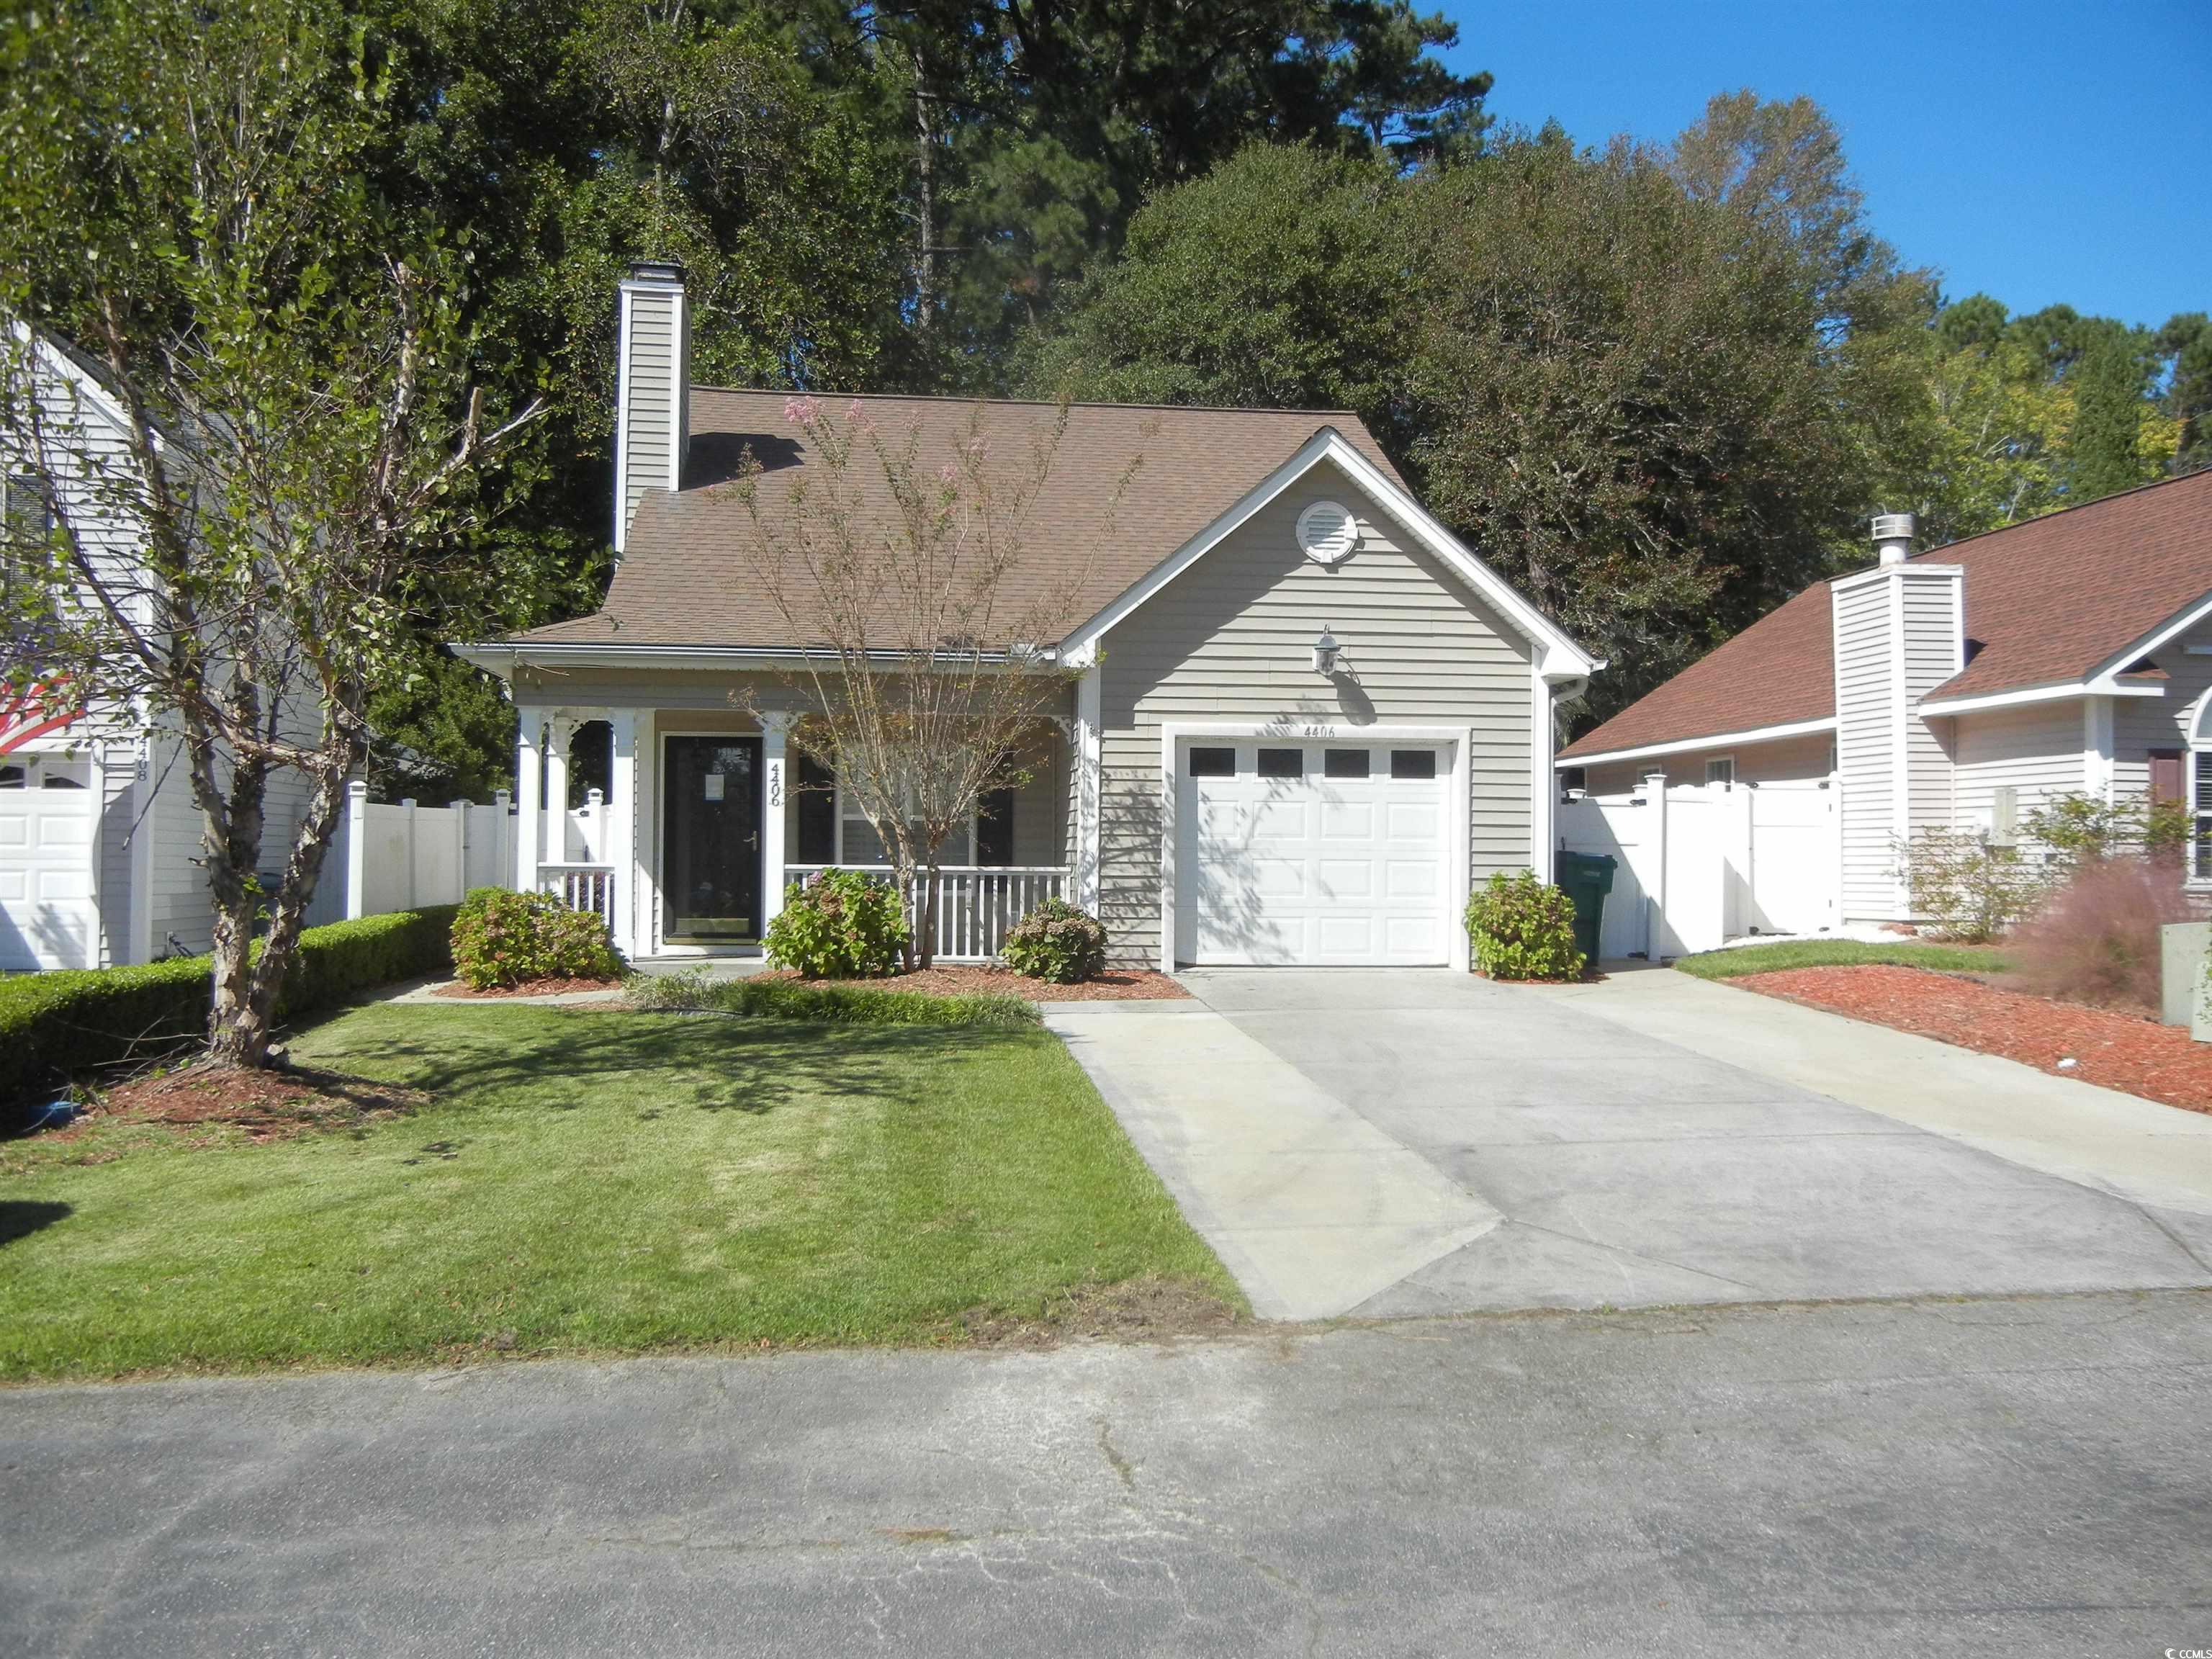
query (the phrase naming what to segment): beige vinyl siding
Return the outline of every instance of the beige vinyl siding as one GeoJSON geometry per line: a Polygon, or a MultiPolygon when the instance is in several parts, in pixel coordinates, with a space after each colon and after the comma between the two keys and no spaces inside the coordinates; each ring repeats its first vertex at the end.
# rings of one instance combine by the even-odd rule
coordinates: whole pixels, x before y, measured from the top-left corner
{"type": "Polygon", "coordinates": [[[1707,760],[1734,756],[1736,781],[1748,783],[1826,779],[1832,770],[1832,734],[1823,732],[1755,743],[1724,743],[1683,753],[1586,767],[1584,787],[1593,793],[1620,793],[1631,791],[1651,771],[1664,771],[1669,784],[1703,784],[1707,760]]]}
{"type": "Polygon", "coordinates": [[[627,526],[647,489],[670,489],[672,447],[675,443],[680,341],[677,313],[679,299],[674,292],[639,289],[626,294],[630,313],[625,388],[627,398],[623,444],[623,524],[627,526]]]}
{"type": "Polygon", "coordinates": [[[1333,467],[1322,467],[1271,503],[1108,635],[1103,655],[1100,908],[1117,962],[1153,963],[1159,957],[1162,805],[1160,727],[1168,721],[1317,720],[1451,726],[1468,732],[1470,856],[1474,876],[1528,867],[1530,854],[1534,718],[1529,647],[1333,467]],[[1362,534],[1358,552],[1334,569],[1313,563],[1296,546],[1296,516],[1318,498],[1354,504],[1362,534]],[[1342,643],[1355,682],[1329,682],[1313,672],[1310,648],[1325,623],[1342,643]]]}
{"type": "Polygon", "coordinates": [[[1910,832],[1950,826],[1954,817],[1954,770],[1947,744],[1950,735],[1948,720],[1923,718],[1916,711],[1918,701],[1964,668],[1959,636],[1959,591],[1964,577],[1907,569],[1899,574],[1903,610],[1903,690],[1906,708],[1907,821],[1910,832]]]}
{"type": "Polygon", "coordinates": [[[2014,788],[2020,819],[2050,796],[2081,789],[2084,783],[2082,703],[2078,698],[1955,715],[1956,824],[1976,830],[1990,826],[1999,787],[2014,788]]]}
{"type": "Polygon", "coordinates": [[[1838,775],[1842,794],[1843,905],[1845,920],[1893,918],[1900,907],[1894,873],[1897,865],[1894,761],[1896,702],[1893,675],[1893,583],[1879,581],[1832,590],[1838,689],[1838,775]]]}

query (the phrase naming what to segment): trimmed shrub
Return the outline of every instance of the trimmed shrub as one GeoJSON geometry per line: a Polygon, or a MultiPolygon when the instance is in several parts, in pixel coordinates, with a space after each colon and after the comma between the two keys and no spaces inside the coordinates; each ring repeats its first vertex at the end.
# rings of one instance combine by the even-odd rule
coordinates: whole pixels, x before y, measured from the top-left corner
{"type": "Polygon", "coordinates": [[[2160,927],[2193,919],[2176,870],[2169,862],[2148,858],[2110,857],[2085,862],[2035,915],[2014,929],[2006,945],[2024,988],[2036,994],[2094,1006],[2125,1006],[2155,1015],[2160,1006],[2160,927]]]}
{"type": "Polygon", "coordinates": [[[470,891],[459,908],[451,928],[452,958],[457,976],[472,989],[488,990],[545,978],[611,979],[620,977],[625,966],[599,915],[572,910],[551,894],[483,888],[470,891]]]}
{"type": "Polygon", "coordinates": [[[714,981],[695,969],[662,975],[634,975],[627,983],[633,1006],[652,1011],[716,1012],[756,1017],[860,1024],[970,1027],[1009,1029],[1036,1025],[1041,1018],[1034,1005],[1023,999],[999,994],[941,995],[871,986],[820,985],[759,977],[714,981]]]}
{"type": "Polygon", "coordinates": [[[1072,984],[1096,979],[1105,969],[1107,939],[1103,925],[1087,912],[1063,899],[1054,897],[1044,900],[1009,929],[1001,954],[1007,966],[1024,975],[1058,984],[1072,984]]]}
{"type": "Polygon", "coordinates": [[[1539,881],[1533,872],[1523,871],[1515,875],[1492,874],[1486,886],[1471,895],[1465,916],[1478,968],[1492,979],[1571,981],[1580,977],[1585,961],[1574,941],[1575,913],[1571,899],[1562,888],[1539,881]]]}
{"type": "MultiPolygon", "coordinates": [[[[31,974],[0,979],[0,1113],[9,1116],[71,1081],[118,1064],[153,1059],[204,1041],[212,1003],[211,959],[204,956],[114,969],[31,974]]],[[[313,1013],[380,983],[441,972],[449,962],[447,939],[455,910],[448,906],[337,923],[302,932],[280,1002],[279,1018],[290,1019],[313,1013]]]]}
{"type": "Polygon", "coordinates": [[[787,889],[783,908],[771,923],[763,943],[767,959],[810,979],[880,977],[896,970],[909,934],[895,885],[854,871],[830,868],[805,887],[794,883],[787,889]]]}

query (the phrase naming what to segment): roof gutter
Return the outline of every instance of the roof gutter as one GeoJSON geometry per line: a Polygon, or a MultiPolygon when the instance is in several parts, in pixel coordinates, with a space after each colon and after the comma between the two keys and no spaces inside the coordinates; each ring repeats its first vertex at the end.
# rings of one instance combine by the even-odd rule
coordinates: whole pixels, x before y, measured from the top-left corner
{"type": "Polygon", "coordinates": [[[2149,683],[2102,677],[2088,680],[2054,684],[1963,696],[1924,698],[1915,707],[1922,715],[1951,715],[2092,696],[2164,697],[2166,683],[2149,683]]]}
{"type": "MultiPolygon", "coordinates": [[[[812,667],[839,663],[841,656],[834,648],[716,647],[666,645],[611,645],[509,641],[453,642],[447,647],[458,659],[509,682],[521,668],[647,667],[757,670],[812,667]]],[[[1057,647],[1043,647],[1033,652],[1004,651],[977,653],[944,653],[945,663],[1034,672],[1049,672],[1060,668],[1057,647]]],[[[911,660],[908,652],[870,651],[863,657],[892,668],[911,660]]]]}

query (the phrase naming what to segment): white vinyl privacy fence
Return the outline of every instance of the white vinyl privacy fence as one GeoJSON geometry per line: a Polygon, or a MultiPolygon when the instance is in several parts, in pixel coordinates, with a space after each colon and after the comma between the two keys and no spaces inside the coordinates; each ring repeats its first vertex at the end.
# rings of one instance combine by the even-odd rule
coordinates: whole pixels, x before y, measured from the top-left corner
{"type": "Polygon", "coordinates": [[[516,862],[516,819],[507,792],[500,791],[489,805],[458,800],[442,807],[423,807],[410,799],[392,804],[369,802],[365,782],[355,781],[318,890],[312,920],[325,921],[399,912],[430,905],[455,903],[472,887],[512,885],[516,862]]]}
{"type": "Polygon", "coordinates": [[[1835,927],[1840,917],[1841,848],[1835,791],[1828,781],[1668,786],[1655,776],[1645,787],[1620,794],[1577,796],[1559,804],[1557,825],[1563,850],[1613,856],[1618,865],[1603,913],[1601,958],[1669,957],[1715,948],[1729,939],[1751,933],[1815,933],[1835,927]]]}

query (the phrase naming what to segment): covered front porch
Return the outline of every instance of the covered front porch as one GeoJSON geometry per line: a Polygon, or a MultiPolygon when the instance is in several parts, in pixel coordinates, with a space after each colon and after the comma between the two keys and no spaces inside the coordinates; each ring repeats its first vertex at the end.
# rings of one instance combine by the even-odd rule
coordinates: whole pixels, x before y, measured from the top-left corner
{"type": "MultiPolygon", "coordinates": [[[[551,892],[571,908],[602,915],[618,946],[633,960],[755,956],[791,884],[805,884],[831,866],[892,873],[876,831],[829,768],[800,753],[793,736],[799,712],[744,713],[723,708],[522,703],[518,755],[517,889],[551,892]]],[[[1011,927],[1047,897],[1073,897],[1069,722],[1043,720],[1030,752],[1002,786],[987,793],[960,842],[945,849],[933,939],[938,960],[973,963],[995,958],[1011,927]]],[[[908,921],[920,929],[918,893],[908,921]]]]}

